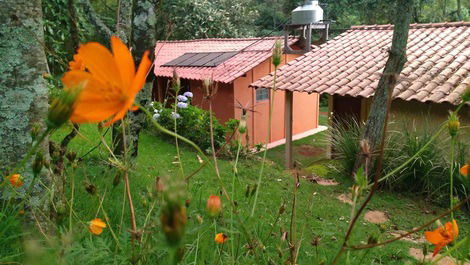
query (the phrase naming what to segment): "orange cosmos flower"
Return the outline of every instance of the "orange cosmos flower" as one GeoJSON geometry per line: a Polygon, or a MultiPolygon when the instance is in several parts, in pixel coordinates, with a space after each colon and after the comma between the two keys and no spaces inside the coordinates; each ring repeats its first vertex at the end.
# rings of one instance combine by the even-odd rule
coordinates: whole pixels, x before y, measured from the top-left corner
{"type": "Polygon", "coordinates": [[[70,70],[74,70],[85,71],[85,66],[82,59],[81,60],[77,53],[73,57],[73,61],[70,61],[69,64],[69,68],[70,70]]]}
{"type": "Polygon", "coordinates": [[[217,233],[219,234],[216,234],[215,238],[215,242],[218,244],[222,244],[226,241],[228,240],[228,236],[226,236],[226,235],[222,233],[217,233]]]}
{"type": "Polygon", "coordinates": [[[429,231],[425,232],[425,236],[426,240],[435,245],[435,248],[433,253],[433,257],[445,246],[452,242],[453,241],[458,237],[458,228],[457,223],[454,219],[452,222],[447,222],[444,226],[440,226],[440,227],[433,231],[429,231]]]}
{"type": "Polygon", "coordinates": [[[99,218],[96,218],[91,221],[90,221],[88,229],[92,234],[96,235],[100,235],[103,231],[104,227],[105,229],[107,225],[99,218]]]}
{"type": "Polygon", "coordinates": [[[20,174],[13,174],[9,176],[7,176],[7,178],[11,184],[13,186],[17,188],[22,187],[24,183],[20,174]]]}
{"type": "Polygon", "coordinates": [[[460,168],[460,171],[461,175],[466,176],[466,177],[469,176],[469,166],[470,168],[469,164],[466,164],[460,168]]]}
{"type": "Polygon", "coordinates": [[[218,215],[221,211],[222,209],[222,205],[220,197],[215,195],[211,195],[207,201],[207,203],[206,208],[209,214],[210,215],[214,217],[218,215]]]}
{"type": "Polygon", "coordinates": [[[152,62],[148,59],[148,51],[144,53],[140,64],[136,72],[131,52],[118,37],[112,36],[111,41],[112,53],[105,47],[98,43],[93,42],[82,45],[74,57],[74,61],[69,64],[70,71],[66,73],[62,79],[65,89],[69,91],[71,90],[82,89],[75,103],[73,112],[70,118],[73,123],[98,123],[103,121],[107,121],[107,126],[123,118],[128,110],[137,110],[133,106],[134,100],[137,94],[141,89],[145,81],[146,76],[152,62]]]}

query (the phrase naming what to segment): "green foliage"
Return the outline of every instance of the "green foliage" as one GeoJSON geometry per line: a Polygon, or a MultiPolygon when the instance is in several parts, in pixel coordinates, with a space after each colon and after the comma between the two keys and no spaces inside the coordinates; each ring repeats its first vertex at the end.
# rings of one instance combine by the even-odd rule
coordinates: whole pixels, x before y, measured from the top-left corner
{"type": "MultiPolygon", "coordinates": [[[[187,108],[178,108],[177,111],[179,118],[176,118],[176,127],[177,133],[187,138],[195,143],[203,150],[209,152],[211,148],[210,135],[210,116],[208,111],[199,108],[189,104],[187,108]]],[[[157,120],[162,126],[169,130],[174,131],[175,127],[174,108],[163,108],[161,104],[155,103],[155,109],[160,110],[160,115],[157,120]]],[[[214,115],[213,117],[213,122],[214,140],[215,148],[217,149],[223,145],[225,141],[226,130],[218,121],[214,115]]]]}
{"type": "Polygon", "coordinates": [[[225,37],[239,37],[253,35],[254,33],[253,22],[258,13],[254,10],[250,0],[235,1],[227,0],[218,0],[214,1],[208,0],[176,0],[174,1],[164,1],[160,6],[159,14],[157,16],[160,25],[167,25],[164,27],[160,27],[158,35],[161,39],[187,39],[225,37]]]}
{"type": "Polygon", "coordinates": [[[351,175],[355,165],[355,161],[360,150],[359,144],[360,138],[362,134],[363,129],[357,120],[353,119],[349,120],[341,121],[336,121],[331,133],[332,137],[332,152],[333,156],[339,160],[341,164],[342,169],[346,174],[351,175]]]}
{"type": "MultiPolygon", "coordinates": [[[[449,160],[449,150],[450,142],[445,139],[439,142],[434,142],[416,157],[412,161],[409,165],[396,174],[384,181],[381,186],[391,190],[412,192],[427,197],[436,202],[447,202],[449,194],[450,167],[449,160]]],[[[386,142],[381,177],[404,163],[417,153],[431,138],[436,129],[426,128],[417,129],[404,124],[399,127],[404,129],[400,131],[389,131],[386,142]]],[[[339,160],[343,173],[350,175],[354,168],[356,158],[359,151],[359,141],[362,134],[362,128],[356,120],[350,120],[341,123],[334,128],[332,132],[333,137],[333,151],[335,155],[339,160]]],[[[456,152],[457,162],[454,166],[454,176],[459,176],[458,169],[466,162],[468,145],[463,142],[459,142],[456,152]]],[[[455,186],[458,194],[463,198],[468,189],[465,185],[465,180],[458,177],[455,186]]],[[[369,182],[373,177],[369,176],[369,182]]]]}
{"type": "Polygon", "coordinates": [[[42,2],[43,8],[43,20],[44,30],[45,48],[48,64],[51,72],[56,74],[64,72],[67,68],[67,62],[72,58],[73,48],[71,43],[70,26],[70,20],[67,5],[67,0],[45,0],[42,2]]]}

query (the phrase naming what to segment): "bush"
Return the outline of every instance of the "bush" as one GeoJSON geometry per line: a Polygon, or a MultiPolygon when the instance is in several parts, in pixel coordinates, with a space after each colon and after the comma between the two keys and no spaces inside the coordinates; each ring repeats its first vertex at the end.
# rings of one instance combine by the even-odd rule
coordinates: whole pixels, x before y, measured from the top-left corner
{"type": "MultiPolygon", "coordinates": [[[[154,109],[158,111],[158,115],[154,116],[162,126],[169,130],[174,131],[175,121],[176,116],[176,129],[178,134],[187,138],[195,143],[203,150],[209,153],[211,149],[210,124],[210,116],[208,111],[199,108],[188,104],[186,108],[177,108],[177,112],[174,114],[174,108],[164,108],[160,103],[154,102],[154,109]]],[[[213,116],[214,143],[216,150],[224,144],[225,140],[226,129],[219,123],[217,119],[213,116]]]]}
{"type": "Polygon", "coordinates": [[[352,119],[350,120],[336,121],[334,126],[332,130],[332,153],[335,158],[339,159],[341,168],[346,174],[350,175],[353,171],[356,158],[359,151],[359,143],[362,132],[362,127],[356,119],[352,119]]]}
{"type": "MultiPolygon", "coordinates": [[[[448,203],[450,175],[450,161],[449,148],[450,144],[442,144],[444,140],[439,141],[435,141],[419,155],[413,159],[411,163],[396,174],[381,183],[381,187],[393,190],[406,191],[416,193],[423,195],[436,202],[448,203]]],[[[430,139],[436,130],[428,129],[419,130],[415,128],[411,128],[403,124],[400,128],[404,129],[401,131],[388,131],[384,154],[383,167],[381,174],[383,176],[404,163],[417,153],[430,139]]],[[[333,153],[339,160],[342,172],[346,174],[351,175],[354,168],[356,157],[359,151],[359,142],[364,128],[355,120],[350,120],[338,123],[332,130],[332,137],[333,153]]],[[[454,176],[456,195],[460,195],[464,196],[468,192],[460,179],[458,170],[460,166],[464,164],[468,156],[466,151],[468,146],[463,143],[458,143],[458,148],[456,148],[456,163],[454,166],[454,176]]],[[[370,176],[370,181],[374,176],[370,176]]]]}

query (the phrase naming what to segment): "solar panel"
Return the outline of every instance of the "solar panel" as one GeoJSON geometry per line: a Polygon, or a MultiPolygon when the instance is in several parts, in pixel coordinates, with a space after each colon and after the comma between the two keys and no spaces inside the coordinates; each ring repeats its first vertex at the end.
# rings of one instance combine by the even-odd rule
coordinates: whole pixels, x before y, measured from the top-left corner
{"type": "Polygon", "coordinates": [[[180,56],[173,60],[162,65],[166,67],[174,67],[178,66],[185,67],[215,67],[226,61],[238,53],[239,52],[206,52],[204,53],[186,53],[180,56]]]}

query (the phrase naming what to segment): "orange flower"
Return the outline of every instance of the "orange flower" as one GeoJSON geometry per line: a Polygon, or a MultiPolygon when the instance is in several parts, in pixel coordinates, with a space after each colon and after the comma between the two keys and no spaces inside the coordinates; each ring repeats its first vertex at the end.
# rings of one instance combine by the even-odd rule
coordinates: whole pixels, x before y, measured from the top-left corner
{"type": "Polygon", "coordinates": [[[152,62],[148,59],[148,51],[144,53],[142,60],[136,73],[134,62],[130,51],[118,37],[112,36],[111,41],[112,54],[107,48],[98,43],[92,42],[82,45],[74,57],[74,61],[70,63],[70,71],[65,74],[62,80],[66,90],[82,89],[75,104],[73,113],[70,118],[73,123],[98,123],[107,120],[106,127],[118,120],[122,119],[128,110],[137,110],[133,106],[134,100],[137,94],[141,89],[145,81],[146,76],[152,62]]]}
{"type": "Polygon", "coordinates": [[[435,248],[433,253],[433,257],[445,246],[452,242],[453,241],[458,237],[458,228],[457,223],[454,219],[452,222],[448,222],[443,226],[438,227],[437,229],[433,231],[429,231],[425,232],[425,236],[426,240],[435,245],[435,248]]]}
{"type": "Polygon", "coordinates": [[[20,174],[13,174],[9,176],[7,176],[7,178],[11,184],[13,186],[17,188],[22,187],[24,183],[20,174]]]}
{"type": "Polygon", "coordinates": [[[215,195],[211,195],[207,201],[207,203],[206,208],[209,214],[210,215],[214,217],[218,215],[221,211],[222,209],[222,205],[220,197],[215,195]]]}
{"type": "Polygon", "coordinates": [[[73,57],[73,61],[70,61],[69,64],[69,68],[70,70],[74,70],[85,71],[85,66],[82,59],[81,60],[77,53],[73,57]]]}
{"type": "Polygon", "coordinates": [[[219,234],[216,234],[215,238],[215,242],[218,244],[222,244],[226,241],[228,240],[228,236],[226,236],[226,235],[222,233],[217,233],[219,234]]]}
{"type": "Polygon", "coordinates": [[[469,176],[469,166],[470,168],[469,164],[466,164],[460,168],[460,171],[461,175],[466,176],[466,177],[469,176]]]}
{"type": "Polygon", "coordinates": [[[91,221],[90,221],[88,229],[92,234],[96,235],[100,235],[103,231],[104,227],[105,229],[107,225],[99,218],[96,218],[91,221]]]}

